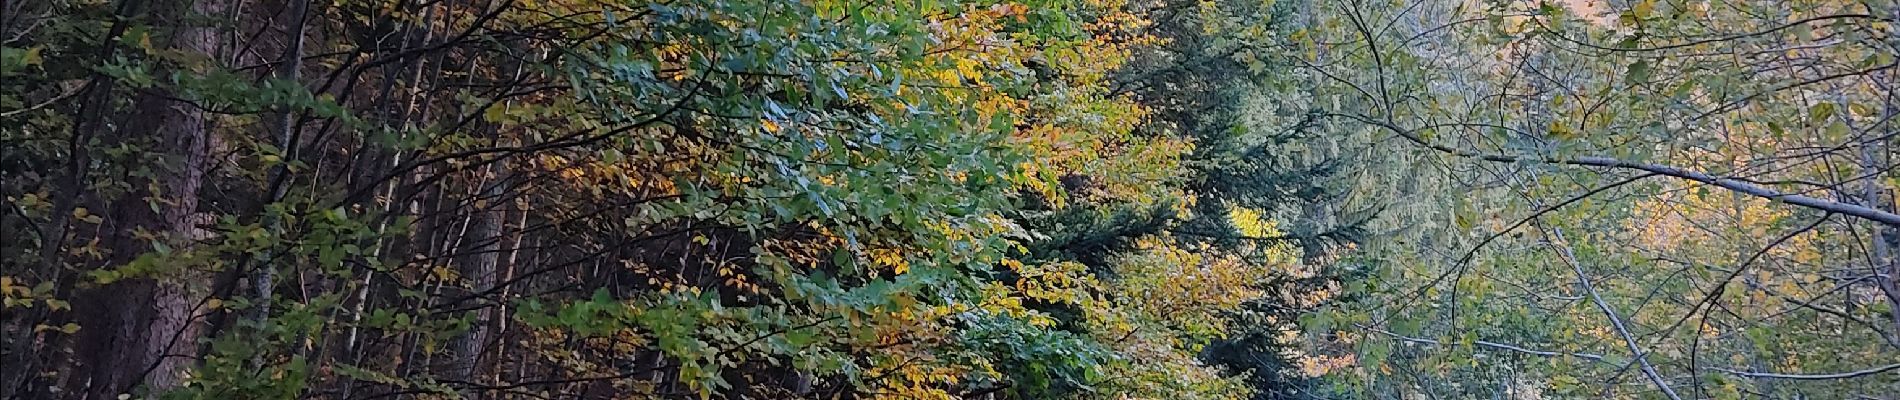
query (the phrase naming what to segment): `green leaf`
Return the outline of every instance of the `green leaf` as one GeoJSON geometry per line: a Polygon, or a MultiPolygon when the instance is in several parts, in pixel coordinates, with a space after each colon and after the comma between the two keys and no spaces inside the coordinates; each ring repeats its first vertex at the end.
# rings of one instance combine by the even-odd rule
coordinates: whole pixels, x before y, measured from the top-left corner
{"type": "Polygon", "coordinates": [[[1626,69],[1625,79],[1634,82],[1640,83],[1649,81],[1651,76],[1651,66],[1647,60],[1638,60],[1628,65],[1626,69]]]}
{"type": "Polygon", "coordinates": [[[1811,122],[1818,123],[1826,120],[1834,116],[1837,108],[1834,103],[1823,102],[1810,107],[1808,111],[1808,117],[1811,122]]]}

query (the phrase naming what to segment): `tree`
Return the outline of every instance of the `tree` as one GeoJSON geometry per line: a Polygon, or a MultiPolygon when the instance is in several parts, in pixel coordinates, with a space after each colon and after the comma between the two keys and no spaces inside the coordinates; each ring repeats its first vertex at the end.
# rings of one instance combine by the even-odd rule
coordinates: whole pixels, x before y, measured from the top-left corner
{"type": "Polygon", "coordinates": [[[708,398],[1113,398],[1236,398],[1248,392],[1231,373],[1196,361],[1196,351],[1231,328],[1225,310],[1260,295],[1253,279],[1295,262],[1288,254],[1260,262],[1161,231],[1075,232],[1036,224],[1106,212],[1193,212],[1185,163],[1195,139],[1154,122],[1150,105],[1109,86],[1136,54],[1157,45],[1141,6],[1122,2],[874,2],[494,0],[333,2],[200,0],[167,2],[13,2],[1,20],[0,140],[6,141],[3,228],[37,235],[7,238],[0,276],[7,365],[1,398],[573,397],[708,398]],[[1100,247],[1073,247],[1056,236],[1103,237],[1100,247]]]}
{"type": "Polygon", "coordinates": [[[1894,353],[1891,299],[1883,281],[1893,205],[1889,197],[1891,145],[1883,112],[1892,50],[1883,44],[1887,6],[1818,1],[1715,4],[1641,1],[1624,3],[1508,2],[1475,7],[1456,2],[1407,4],[1321,3],[1314,12],[1335,18],[1307,32],[1312,41],[1288,46],[1288,58],[1327,83],[1317,113],[1330,120],[1360,126],[1412,165],[1438,171],[1416,180],[1451,207],[1404,210],[1379,217],[1395,240],[1367,248],[1379,271],[1347,292],[1357,301],[1309,318],[1309,335],[1339,329],[1356,335],[1317,336],[1315,346],[1353,348],[1365,368],[1337,375],[1355,392],[1394,395],[1419,391],[1452,396],[1518,396],[1528,392],[1573,396],[1736,397],[1842,396],[1890,391],[1891,379],[1862,371],[1883,371],[1894,353]],[[1480,356],[1501,358],[1501,362],[1467,362],[1480,356]]]}

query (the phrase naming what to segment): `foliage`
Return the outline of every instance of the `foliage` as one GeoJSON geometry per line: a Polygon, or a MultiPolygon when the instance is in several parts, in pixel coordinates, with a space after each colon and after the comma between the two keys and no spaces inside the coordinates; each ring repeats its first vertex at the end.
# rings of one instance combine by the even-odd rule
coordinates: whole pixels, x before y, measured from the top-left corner
{"type": "MultiPolygon", "coordinates": [[[[1200,363],[1196,353],[1231,330],[1241,304],[1266,298],[1266,278],[1298,269],[1289,247],[1217,245],[1164,232],[1211,211],[1189,188],[1197,137],[1114,85],[1139,55],[1165,43],[1145,16],[1151,6],[1114,0],[873,2],[504,0],[431,2],[179,0],[9,3],[1,50],[5,196],[8,235],[0,291],[6,295],[6,395],[33,398],[571,397],[698,398],[1239,398],[1249,394],[1239,375],[1200,363]],[[1149,215],[1150,230],[1064,225],[1111,215],[1149,215]]],[[[1243,232],[1269,232],[1273,223],[1252,218],[1243,232]]]]}
{"type": "Polygon", "coordinates": [[[748,398],[1021,399],[1542,398],[1842,398],[1895,393],[1900,324],[1900,215],[1896,210],[1893,1],[1143,0],[704,1],[598,0],[56,0],[0,3],[0,231],[6,234],[0,257],[0,398],[748,398]]]}
{"type": "Polygon", "coordinates": [[[1293,64],[1317,86],[1305,104],[1327,142],[1358,147],[1378,161],[1365,167],[1360,198],[1387,203],[1369,228],[1373,239],[1344,262],[1365,273],[1345,286],[1344,299],[1302,319],[1308,350],[1357,360],[1326,375],[1335,395],[1379,397],[1845,398],[1893,393],[1896,319],[1892,271],[1892,138],[1889,134],[1892,4],[1818,1],[1424,2],[1313,2],[1309,21],[1273,51],[1271,61],[1293,64]]]}

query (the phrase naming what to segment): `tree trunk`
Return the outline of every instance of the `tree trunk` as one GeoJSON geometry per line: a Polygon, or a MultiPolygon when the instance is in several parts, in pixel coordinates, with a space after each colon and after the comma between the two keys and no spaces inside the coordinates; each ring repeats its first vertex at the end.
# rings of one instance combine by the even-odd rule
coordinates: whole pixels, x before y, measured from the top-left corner
{"type": "MultiPolygon", "coordinates": [[[[286,195],[289,184],[289,163],[297,159],[296,129],[298,113],[287,106],[276,114],[272,142],[280,150],[286,152],[285,162],[272,167],[267,180],[267,193],[261,209],[281,200],[286,195]]],[[[300,85],[308,0],[290,0],[288,14],[290,21],[286,28],[288,44],[281,54],[278,77],[286,82],[300,85]]],[[[260,323],[268,321],[275,283],[277,261],[272,250],[266,250],[255,269],[252,279],[253,300],[259,305],[247,319],[260,323]]],[[[282,229],[281,222],[270,213],[260,212],[265,215],[267,228],[275,230],[282,229]]]]}
{"type": "MultiPolygon", "coordinates": [[[[1890,336],[1900,338],[1900,257],[1894,256],[1896,242],[1900,242],[1900,227],[1878,224],[1870,224],[1872,228],[1870,254],[1871,272],[1877,275],[1875,280],[1889,307],[1891,322],[1890,336]]],[[[1862,145],[1860,157],[1861,167],[1869,177],[1864,181],[1860,197],[1862,206],[1891,211],[1893,202],[1890,196],[1890,190],[1880,183],[1879,174],[1874,172],[1884,170],[1891,161],[1883,159],[1883,140],[1862,145]]],[[[1888,113],[1894,112],[1890,105],[1888,113]]]]}
{"type": "MultiPolygon", "coordinates": [[[[1876,280],[1888,303],[1891,322],[1890,338],[1900,339],[1900,257],[1893,254],[1900,245],[1900,226],[1875,225],[1872,237],[1873,264],[1872,269],[1877,276],[1876,280]]],[[[1867,206],[1892,212],[1897,202],[1895,188],[1881,185],[1880,175],[1869,176],[1865,184],[1861,198],[1867,206]]],[[[1862,145],[1860,162],[1863,171],[1884,171],[1893,162],[1891,149],[1888,145],[1890,139],[1882,139],[1862,145]]],[[[1894,95],[1883,96],[1883,121],[1900,114],[1900,105],[1896,104],[1894,95]]],[[[1885,86],[1890,87],[1894,82],[1895,72],[1890,70],[1884,74],[1885,86]]],[[[1900,17],[1900,7],[1890,10],[1889,17],[1900,17]]],[[[1892,124],[1885,124],[1885,130],[1892,134],[1897,128],[1892,124]]],[[[1900,33],[1900,27],[1889,27],[1889,34],[1900,33]]]]}
{"type": "MultiPolygon", "coordinates": [[[[471,382],[480,368],[482,348],[488,339],[493,308],[488,305],[487,296],[482,295],[496,285],[496,273],[499,258],[502,226],[507,213],[504,207],[504,190],[507,183],[505,162],[496,162],[488,167],[489,174],[472,211],[470,225],[463,239],[458,262],[461,276],[469,281],[469,298],[457,307],[474,307],[474,317],[467,332],[454,337],[451,348],[454,352],[449,375],[453,379],[471,382]]],[[[479,398],[479,392],[464,393],[464,397],[479,398]]]]}
{"type": "MultiPolygon", "coordinates": [[[[93,299],[74,311],[83,317],[81,350],[89,376],[69,383],[69,395],[84,394],[90,398],[113,398],[143,384],[153,393],[177,388],[192,357],[174,355],[194,352],[198,329],[194,316],[199,301],[197,271],[180,269],[161,261],[152,266],[160,270],[97,287],[79,299],[93,299]]],[[[112,251],[106,268],[118,268],[156,250],[152,243],[162,243],[173,252],[184,251],[205,234],[198,226],[205,218],[197,214],[198,195],[209,161],[211,137],[205,113],[175,88],[158,86],[137,95],[131,119],[113,139],[145,147],[163,159],[149,165],[149,172],[133,177],[129,194],[108,203],[118,225],[110,230],[105,243],[112,251]],[[156,239],[138,236],[140,231],[156,234],[156,239]]],[[[201,16],[220,16],[224,0],[175,0],[151,5],[150,21],[156,27],[154,41],[162,48],[214,61],[219,28],[203,25],[201,16]]],[[[159,68],[161,72],[199,73],[187,68],[159,68]]]]}

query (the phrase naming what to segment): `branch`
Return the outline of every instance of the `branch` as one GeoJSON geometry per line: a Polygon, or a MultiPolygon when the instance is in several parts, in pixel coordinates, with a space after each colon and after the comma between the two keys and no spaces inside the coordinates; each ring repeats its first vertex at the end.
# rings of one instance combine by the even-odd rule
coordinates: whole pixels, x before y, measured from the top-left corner
{"type": "Polygon", "coordinates": [[[1711,367],[1707,369],[1743,377],[1800,380],[1827,380],[1848,379],[1871,375],[1894,370],[1900,370],[1900,363],[1896,363],[1864,370],[1827,374],[1791,374],[1752,372],[1716,367],[1711,367]]]}
{"type": "Polygon", "coordinates": [[[1545,34],[1575,44],[1597,50],[1617,52],[1653,52],[1692,47],[1705,44],[1738,40],[1762,36],[1816,22],[1821,22],[1840,19],[1872,19],[1876,21],[1883,20],[1879,16],[1865,14],[1842,14],[1838,15],[1825,15],[1798,20],[1764,30],[1730,35],[1646,48],[1627,48],[1604,46],[1575,39],[1565,36],[1551,29],[1547,26],[1542,26],[1542,20],[1533,19],[1534,22],[1538,22],[1545,34]]]}
{"type": "Polygon", "coordinates": [[[1386,129],[1413,143],[1445,154],[1484,161],[1507,163],[1525,162],[1564,165],[1601,167],[1634,170],[1712,185],[1740,193],[1798,206],[1863,218],[1895,227],[1900,227],[1900,215],[1872,208],[1807,196],[1781,192],[1733,178],[1719,177],[1702,172],[1669,165],[1634,162],[1607,157],[1590,156],[1570,158],[1521,156],[1501,154],[1484,153],[1432,143],[1408,130],[1389,123],[1349,114],[1327,114],[1331,116],[1341,116],[1386,129]]]}
{"type": "Polygon", "coordinates": [[[1717,297],[1726,290],[1726,285],[1738,277],[1750,266],[1774,248],[1797,236],[1815,229],[1832,217],[1832,214],[1828,214],[1803,227],[1783,235],[1758,250],[1745,259],[1719,283],[1715,286],[1685,314],[1668,328],[1663,330],[1664,334],[1673,332],[1704,307],[1713,304],[1717,297]]]}
{"type": "Polygon", "coordinates": [[[1560,259],[1571,267],[1580,285],[1592,301],[1609,320],[1616,333],[1620,336],[1645,375],[1671,400],[1681,400],[1680,396],[1674,392],[1649,361],[1634,337],[1625,326],[1613,307],[1607,304],[1594,288],[1563,236],[1561,230],[1546,230],[1541,226],[1537,226],[1554,240],[1547,241],[1558,253],[1560,259]]]}
{"type": "Polygon", "coordinates": [[[1321,239],[1343,240],[1345,234],[1338,230],[1334,230],[1311,235],[1251,236],[1204,232],[1193,230],[1169,228],[1163,230],[1171,233],[1220,240],[1240,240],[1275,243],[1286,242],[1297,242],[1321,239]]]}
{"type": "Polygon", "coordinates": [[[36,110],[49,106],[74,96],[85,91],[90,84],[89,82],[78,87],[49,99],[40,103],[15,110],[0,112],[0,118],[10,118],[17,115],[36,110]]]}
{"type": "MultiPolygon", "coordinates": [[[[1539,350],[1503,343],[1479,340],[1474,340],[1472,344],[1478,346],[1495,349],[1547,357],[1573,357],[1607,363],[1604,356],[1588,353],[1574,353],[1539,350]]],[[[1440,346],[1445,345],[1437,340],[1421,338],[1409,337],[1385,330],[1376,328],[1366,328],[1369,330],[1392,337],[1399,340],[1407,342],[1440,346]]]]}
{"type": "Polygon", "coordinates": [[[1653,173],[1647,173],[1595,188],[1552,205],[1543,207],[1509,226],[1491,234],[1466,251],[1450,268],[1433,278],[1430,282],[1420,286],[1410,294],[1402,307],[1407,307],[1429,291],[1449,278],[1457,277],[1453,281],[1461,280],[1468,264],[1482,248],[1518,228],[1535,221],[1540,217],[1608,190],[1658,175],[1653,173]]]}

